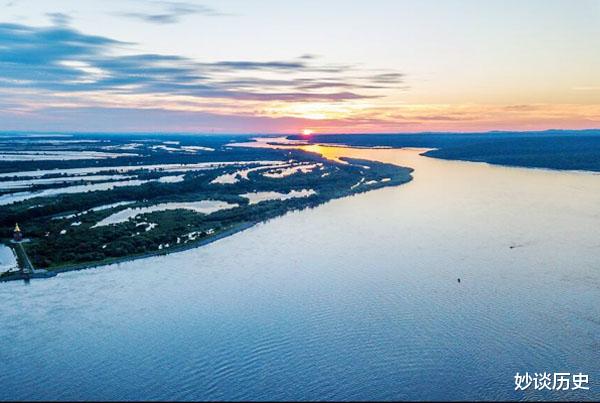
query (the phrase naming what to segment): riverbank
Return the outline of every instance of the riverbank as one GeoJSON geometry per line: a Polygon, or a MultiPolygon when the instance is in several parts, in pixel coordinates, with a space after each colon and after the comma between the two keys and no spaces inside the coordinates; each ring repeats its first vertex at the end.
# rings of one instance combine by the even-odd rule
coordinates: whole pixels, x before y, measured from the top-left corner
{"type": "MultiPolygon", "coordinates": [[[[2,302],[0,336],[5,340],[18,340],[20,346],[6,349],[0,398],[32,400],[49,398],[101,400],[136,399],[159,400],[294,400],[312,398],[326,400],[422,400],[424,389],[432,392],[431,399],[473,400],[477,397],[502,400],[518,400],[524,396],[505,386],[513,379],[515,362],[521,368],[564,368],[566,356],[573,367],[563,371],[597,373],[600,351],[591,347],[598,339],[598,326],[591,320],[600,300],[598,231],[600,216],[593,213],[600,202],[600,183],[597,177],[566,172],[509,168],[422,157],[418,150],[321,149],[325,153],[341,158],[369,159],[415,167],[414,180],[405,186],[336,199],[315,208],[282,215],[224,242],[176,254],[68,275],[53,281],[12,282],[0,285],[2,302]],[[499,371],[473,371],[493,364],[499,371]],[[90,361],[97,364],[94,374],[87,371],[90,361]],[[336,374],[342,381],[332,384],[330,374],[336,374]],[[552,300],[552,310],[538,303],[552,300]],[[265,364],[273,376],[264,378],[265,364]],[[217,380],[210,374],[225,374],[217,380]]],[[[599,399],[595,382],[589,391],[564,391],[563,397],[574,400],[599,399]]],[[[530,397],[553,398],[549,394],[530,397]]]]}
{"type": "MultiPolygon", "coordinates": [[[[201,246],[243,230],[259,222],[264,222],[292,211],[315,207],[331,200],[384,187],[401,185],[412,180],[412,169],[400,164],[384,164],[371,159],[335,158],[300,146],[284,149],[248,142],[224,151],[230,158],[250,155],[266,157],[256,161],[285,161],[285,166],[257,166],[249,170],[227,167],[182,175],[177,182],[147,184],[119,189],[95,191],[22,202],[0,208],[0,232],[3,239],[8,239],[16,222],[26,229],[26,235],[32,239],[18,267],[26,268],[24,275],[35,273],[33,267],[46,268],[52,273],[80,270],[177,252],[201,246]],[[161,207],[168,203],[188,203],[192,201],[217,200],[234,207],[208,212],[204,216],[186,208],[158,209],[138,214],[114,225],[98,225],[118,213],[116,206],[124,201],[134,205],[127,208],[161,207]],[[246,195],[268,194],[269,198],[260,203],[248,203],[246,195]],[[305,197],[284,198],[302,189],[311,192],[305,197]],[[225,175],[236,175],[230,183],[222,184],[215,180],[225,175]],[[24,265],[26,254],[31,258],[31,264],[24,265]],[[79,210],[87,213],[78,215],[79,210]]],[[[148,179],[147,172],[138,172],[142,181],[148,179]]],[[[6,277],[19,279],[18,274],[6,277]]]]}
{"type": "Polygon", "coordinates": [[[96,267],[122,263],[146,258],[156,256],[166,255],[200,247],[230,236],[250,228],[259,223],[258,222],[247,222],[229,228],[218,233],[213,236],[179,246],[172,247],[167,249],[159,250],[138,255],[133,255],[125,257],[112,259],[86,264],[59,267],[50,269],[51,270],[57,273],[61,273],[73,271],[83,270],[96,267]]]}
{"type": "MultiPolygon", "coordinates": [[[[254,222],[246,222],[236,226],[229,228],[218,233],[213,236],[183,245],[147,253],[119,258],[111,259],[85,264],[60,266],[48,269],[48,272],[57,274],[62,273],[89,269],[97,267],[123,263],[146,258],[176,253],[204,246],[248,229],[259,223],[259,221],[254,222]]],[[[21,271],[0,278],[0,282],[4,282],[20,280],[26,280],[30,278],[47,278],[51,276],[27,276],[21,271]]]]}

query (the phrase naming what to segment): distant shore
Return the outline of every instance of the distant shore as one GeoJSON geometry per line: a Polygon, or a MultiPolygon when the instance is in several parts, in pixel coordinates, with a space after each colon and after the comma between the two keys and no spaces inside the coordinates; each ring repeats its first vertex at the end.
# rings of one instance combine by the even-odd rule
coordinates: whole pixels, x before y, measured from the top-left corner
{"type": "Polygon", "coordinates": [[[397,149],[402,148],[428,148],[433,150],[425,152],[425,156],[441,159],[488,163],[503,166],[575,171],[600,172],[600,129],[591,129],[587,130],[552,130],[537,132],[492,132],[470,133],[426,133],[357,135],[353,134],[316,134],[309,137],[298,135],[288,135],[286,139],[303,141],[310,145],[343,146],[358,148],[388,147],[397,149]]]}

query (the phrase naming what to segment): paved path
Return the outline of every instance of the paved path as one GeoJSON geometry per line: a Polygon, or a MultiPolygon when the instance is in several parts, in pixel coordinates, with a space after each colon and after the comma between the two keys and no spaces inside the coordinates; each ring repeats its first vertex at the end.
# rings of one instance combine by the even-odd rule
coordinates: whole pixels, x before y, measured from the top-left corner
{"type": "Polygon", "coordinates": [[[22,244],[23,243],[18,243],[16,248],[20,248],[21,254],[23,258],[23,267],[21,267],[21,272],[27,276],[31,276],[34,272],[34,268],[22,244]]]}

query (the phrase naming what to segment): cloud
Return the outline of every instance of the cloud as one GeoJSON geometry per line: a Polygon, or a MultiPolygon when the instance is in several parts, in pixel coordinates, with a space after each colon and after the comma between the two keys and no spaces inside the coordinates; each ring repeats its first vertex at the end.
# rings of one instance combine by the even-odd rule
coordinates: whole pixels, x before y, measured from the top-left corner
{"type": "Polygon", "coordinates": [[[62,26],[69,25],[72,19],[72,17],[64,13],[56,12],[52,12],[54,13],[46,13],[46,16],[50,18],[51,22],[55,25],[62,26]]]}
{"type": "Polygon", "coordinates": [[[197,112],[175,111],[159,109],[111,108],[71,108],[57,107],[39,110],[33,115],[26,118],[12,114],[7,114],[0,108],[0,118],[3,122],[3,130],[25,130],[44,131],[50,128],[54,131],[70,131],[74,130],[92,132],[155,132],[159,131],[207,133],[213,131],[219,133],[255,133],[276,132],[287,130],[291,127],[305,127],[309,122],[305,119],[286,117],[278,118],[244,115],[219,114],[204,112],[197,112]],[[110,115],[110,119],[105,118],[110,115]]]}
{"type": "Polygon", "coordinates": [[[350,67],[317,65],[309,59],[286,61],[251,61],[241,60],[204,63],[181,56],[145,53],[122,54],[134,45],[102,36],[87,35],[66,25],[69,19],[64,13],[50,13],[56,25],[48,27],[35,27],[19,24],[0,23],[0,88],[17,88],[57,93],[105,93],[138,95],[153,94],[213,99],[217,98],[252,101],[325,101],[336,102],[374,97],[378,94],[363,94],[362,90],[375,90],[400,81],[403,75],[395,73],[385,73],[372,76],[366,75],[351,78],[350,67]],[[320,79],[313,77],[325,71],[329,76],[320,79]],[[278,78],[265,79],[267,73],[278,78]],[[249,77],[239,77],[247,74],[256,75],[249,77]]]}
{"type": "Polygon", "coordinates": [[[540,105],[519,104],[515,104],[513,105],[508,105],[503,108],[505,111],[519,112],[536,111],[540,109],[540,105]]]}
{"type": "Polygon", "coordinates": [[[401,73],[380,73],[382,74],[377,74],[373,76],[372,77],[372,81],[375,83],[382,84],[399,83],[403,82],[403,80],[405,75],[401,73]]]}
{"type": "Polygon", "coordinates": [[[131,18],[151,23],[162,24],[171,24],[179,22],[182,17],[190,15],[219,16],[224,16],[225,14],[219,12],[212,8],[207,6],[185,2],[165,1],[155,1],[150,3],[157,6],[161,9],[159,12],[143,12],[139,11],[129,12],[121,12],[116,15],[124,17],[131,18]]]}
{"type": "Polygon", "coordinates": [[[207,66],[221,67],[230,68],[238,70],[262,70],[266,69],[271,70],[280,70],[301,69],[307,66],[303,63],[297,62],[279,62],[275,61],[269,62],[262,62],[240,61],[225,61],[213,63],[207,66]]]}
{"type": "Polygon", "coordinates": [[[381,89],[385,87],[377,85],[360,85],[349,83],[337,81],[316,81],[314,82],[309,82],[300,86],[299,88],[306,90],[324,89],[333,88],[346,88],[359,89],[357,88],[366,89],[381,89]]]}
{"type": "Polygon", "coordinates": [[[52,82],[58,79],[66,79],[74,76],[77,71],[60,66],[60,62],[65,60],[82,59],[87,60],[98,58],[108,47],[122,44],[121,42],[98,36],[85,35],[66,27],[34,28],[23,25],[2,23],[0,27],[0,76],[5,79],[26,80],[33,83],[38,83],[43,88],[44,83],[52,82]]]}
{"type": "Polygon", "coordinates": [[[465,116],[443,115],[417,115],[415,116],[411,116],[411,120],[412,119],[419,121],[444,121],[448,122],[453,121],[459,122],[462,121],[466,121],[475,119],[475,117],[465,116]]]}

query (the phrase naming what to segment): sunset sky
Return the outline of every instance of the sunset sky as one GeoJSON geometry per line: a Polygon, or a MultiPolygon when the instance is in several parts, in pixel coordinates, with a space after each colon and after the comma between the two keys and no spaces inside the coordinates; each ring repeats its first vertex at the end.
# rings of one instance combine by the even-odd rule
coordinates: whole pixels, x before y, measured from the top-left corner
{"type": "Polygon", "coordinates": [[[4,0],[0,22],[0,130],[73,131],[142,131],[240,133],[294,133],[312,129],[315,133],[522,130],[600,128],[600,0],[459,1],[335,0],[278,1],[274,0],[166,1],[137,0],[71,1],[4,0]]]}

